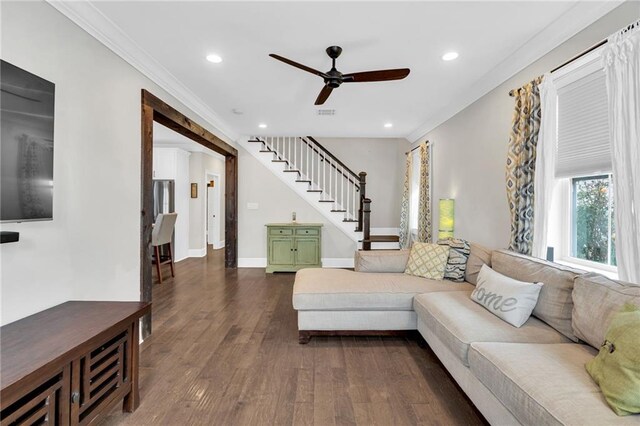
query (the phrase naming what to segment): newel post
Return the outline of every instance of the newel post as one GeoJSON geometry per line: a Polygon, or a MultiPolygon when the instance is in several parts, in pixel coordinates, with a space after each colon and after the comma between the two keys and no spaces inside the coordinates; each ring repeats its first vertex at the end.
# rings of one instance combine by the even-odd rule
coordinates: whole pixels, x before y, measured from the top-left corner
{"type": "Polygon", "coordinates": [[[359,189],[360,195],[359,200],[358,223],[356,230],[357,233],[363,231],[363,201],[366,197],[366,180],[367,172],[359,172],[359,189]]]}
{"type": "Polygon", "coordinates": [[[371,208],[370,210],[371,200],[368,198],[364,198],[363,201],[363,244],[362,246],[363,250],[371,250],[370,229],[370,218],[371,208]]]}

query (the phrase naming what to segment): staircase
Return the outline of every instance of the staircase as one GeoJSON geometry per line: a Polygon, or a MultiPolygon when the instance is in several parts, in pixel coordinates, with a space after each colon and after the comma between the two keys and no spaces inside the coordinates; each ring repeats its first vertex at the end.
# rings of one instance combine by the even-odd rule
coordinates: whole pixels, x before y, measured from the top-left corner
{"type": "Polygon", "coordinates": [[[257,159],[318,210],[331,222],[357,243],[362,250],[381,249],[399,249],[398,235],[372,235],[370,226],[371,204],[372,200],[366,197],[366,172],[355,173],[334,155],[312,137],[263,137],[253,136],[241,144],[257,159]]]}

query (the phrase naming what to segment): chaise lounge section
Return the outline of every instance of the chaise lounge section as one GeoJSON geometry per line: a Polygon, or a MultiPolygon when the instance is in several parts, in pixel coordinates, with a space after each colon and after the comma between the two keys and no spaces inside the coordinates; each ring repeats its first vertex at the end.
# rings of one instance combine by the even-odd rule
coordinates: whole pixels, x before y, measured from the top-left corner
{"type": "Polygon", "coordinates": [[[327,269],[307,269],[298,272],[293,290],[293,306],[298,311],[299,343],[307,343],[312,335],[335,334],[395,334],[417,329],[462,389],[491,424],[568,425],[640,424],[640,415],[619,417],[608,406],[599,388],[587,373],[584,364],[596,356],[611,316],[627,301],[640,305],[640,287],[504,250],[493,251],[472,243],[464,282],[438,281],[403,274],[409,251],[357,252],[354,271],[327,269]],[[532,316],[519,328],[512,326],[469,298],[483,263],[504,275],[523,281],[544,283],[532,316]]]}

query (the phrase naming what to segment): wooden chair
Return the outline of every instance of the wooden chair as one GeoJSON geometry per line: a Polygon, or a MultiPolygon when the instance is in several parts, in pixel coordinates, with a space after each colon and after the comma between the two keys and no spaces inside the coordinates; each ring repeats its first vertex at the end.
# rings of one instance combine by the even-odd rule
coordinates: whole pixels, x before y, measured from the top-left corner
{"type": "Polygon", "coordinates": [[[171,272],[171,276],[174,277],[174,266],[171,241],[177,217],[177,213],[166,213],[164,214],[158,214],[157,218],[152,231],[152,240],[151,244],[154,248],[157,272],[160,284],[162,283],[161,265],[170,264],[171,272]],[[159,247],[168,243],[168,259],[164,261],[161,260],[159,247]]]}

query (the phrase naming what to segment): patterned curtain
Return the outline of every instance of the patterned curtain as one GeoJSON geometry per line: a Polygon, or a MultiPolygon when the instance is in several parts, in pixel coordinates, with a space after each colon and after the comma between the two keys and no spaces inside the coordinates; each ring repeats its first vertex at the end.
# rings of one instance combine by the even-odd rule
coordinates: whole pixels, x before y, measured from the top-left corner
{"type": "Polygon", "coordinates": [[[524,254],[530,255],[532,251],[534,206],[534,182],[537,144],[541,118],[540,95],[539,86],[543,77],[539,77],[516,91],[514,95],[515,99],[515,108],[509,140],[506,170],[506,183],[511,222],[511,233],[509,249],[524,254]]]}
{"type": "Polygon", "coordinates": [[[411,180],[412,158],[411,152],[408,152],[406,160],[406,166],[403,189],[400,220],[400,229],[399,234],[400,248],[409,248],[410,244],[410,194],[411,180]]]}
{"type": "Polygon", "coordinates": [[[431,242],[432,238],[432,226],[429,175],[430,161],[428,143],[424,143],[420,145],[420,169],[419,192],[418,224],[417,241],[420,242],[431,242]]]}

